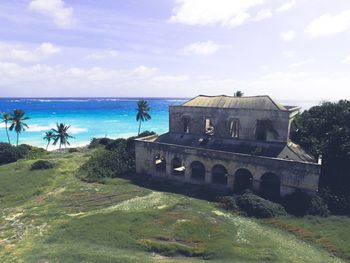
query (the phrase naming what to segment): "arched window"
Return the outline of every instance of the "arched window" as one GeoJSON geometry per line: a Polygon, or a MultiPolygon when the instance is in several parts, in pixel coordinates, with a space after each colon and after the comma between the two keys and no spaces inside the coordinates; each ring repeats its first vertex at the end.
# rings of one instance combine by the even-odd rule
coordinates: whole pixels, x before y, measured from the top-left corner
{"type": "Polygon", "coordinates": [[[276,174],[272,173],[265,173],[261,178],[260,188],[260,192],[261,196],[267,199],[274,201],[278,201],[280,198],[280,179],[276,174]]]}
{"type": "Polygon", "coordinates": [[[183,118],[183,132],[188,133],[190,132],[190,117],[187,116],[183,118]]]}
{"type": "Polygon", "coordinates": [[[161,154],[157,154],[155,157],[155,161],[156,171],[159,172],[166,172],[166,161],[165,157],[160,155],[161,154]]]}
{"type": "Polygon", "coordinates": [[[233,138],[239,138],[239,120],[237,119],[231,119],[230,121],[230,125],[229,129],[230,127],[229,133],[230,131],[230,136],[233,138]]]}
{"type": "Polygon", "coordinates": [[[175,176],[181,176],[181,177],[185,175],[185,167],[184,167],[181,159],[176,157],[172,160],[172,174],[175,176]]]}
{"type": "Polygon", "coordinates": [[[191,165],[191,179],[198,181],[204,181],[205,179],[205,169],[204,165],[201,162],[197,161],[193,161],[191,165]]]}
{"type": "Polygon", "coordinates": [[[215,128],[213,122],[211,118],[206,118],[205,121],[205,134],[211,136],[213,136],[215,132],[215,128]]]}
{"type": "Polygon", "coordinates": [[[247,189],[251,189],[252,187],[253,177],[250,171],[246,169],[241,168],[236,171],[234,177],[234,191],[236,192],[240,192],[247,189]]]}
{"type": "Polygon", "coordinates": [[[216,184],[225,185],[226,187],[227,183],[227,180],[228,172],[226,168],[222,165],[215,165],[212,169],[212,182],[216,184]]]}

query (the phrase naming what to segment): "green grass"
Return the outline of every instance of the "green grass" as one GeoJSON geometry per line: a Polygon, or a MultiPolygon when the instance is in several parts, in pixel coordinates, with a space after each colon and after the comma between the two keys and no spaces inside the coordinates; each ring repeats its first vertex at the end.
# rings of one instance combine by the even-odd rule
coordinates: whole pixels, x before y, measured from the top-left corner
{"type": "Polygon", "coordinates": [[[307,216],[309,217],[300,218],[288,217],[275,220],[274,224],[282,228],[294,233],[298,236],[306,240],[308,240],[320,245],[322,247],[332,253],[346,260],[346,261],[350,261],[350,218],[343,216],[331,216],[326,218],[307,216]]]}
{"type": "MultiPolygon", "coordinates": [[[[263,221],[250,219],[226,212],[218,208],[216,204],[175,194],[153,191],[135,185],[124,179],[105,180],[104,184],[82,182],[75,175],[79,166],[85,162],[93,152],[63,154],[51,153],[47,158],[56,164],[54,170],[30,171],[32,160],[21,161],[10,165],[0,166],[0,262],[100,262],[267,262],[343,262],[338,258],[333,256],[315,242],[304,241],[296,235],[267,224],[263,221]]],[[[346,246],[345,241],[338,246],[346,246]]],[[[343,227],[350,228],[344,223],[343,227]]]]}

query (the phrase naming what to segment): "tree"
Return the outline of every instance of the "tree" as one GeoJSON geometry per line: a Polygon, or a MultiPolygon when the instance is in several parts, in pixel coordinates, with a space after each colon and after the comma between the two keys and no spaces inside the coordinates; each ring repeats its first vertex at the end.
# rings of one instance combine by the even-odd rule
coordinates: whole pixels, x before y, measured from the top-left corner
{"type": "Polygon", "coordinates": [[[53,131],[48,131],[47,133],[46,131],[44,138],[43,136],[43,140],[46,140],[47,141],[46,150],[47,150],[50,143],[53,138],[54,140],[55,134],[53,131]]]}
{"type": "Polygon", "coordinates": [[[29,119],[29,117],[25,117],[25,112],[22,110],[17,109],[15,110],[14,110],[13,114],[10,119],[12,122],[12,123],[9,129],[11,131],[15,131],[17,135],[16,146],[18,146],[19,140],[19,135],[21,132],[26,130],[26,128],[29,128],[27,124],[23,121],[25,121],[29,119]]]}
{"type": "Polygon", "coordinates": [[[150,113],[149,115],[150,108],[148,104],[148,102],[143,99],[142,99],[137,102],[137,107],[136,111],[137,111],[136,117],[136,121],[140,122],[139,123],[138,135],[140,135],[141,125],[142,122],[150,120],[151,118],[150,113]]]}
{"type": "Polygon", "coordinates": [[[316,158],[322,155],[322,165],[320,183],[320,188],[329,188],[333,193],[340,194],[345,194],[349,195],[350,191],[350,101],[342,100],[337,103],[325,102],[318,106],[313,107],[305,111],[297,118],[295,122],[297,129],[292,138],[296,142],[301,145],[304,149],[308,151],[316,158]]]}
{"type": "Polygon", "coordinates": [[[69,127],[70,129],[70,125],[66,125],[62,123],[58,124],[58,122],[56,125],[57,127],[58,128],[50,130],[54,133],[53,141],[54,139],[53,145],[57,145],[58,141],[59,143],[59,150],[61,150],[62,146],[62,145],[66,147],[67,144],[70,145],[68,139],[73,138],[75,137],[69,135],[68,132],[69,127]]]}
{"type": "Polygon", "coordinates": [[[234,98],[235,97],[239,98],[237,97],[243,97],[244,93],[243,92],[238,90],[238,92],[237,90],[234,94],[234,98]]]}
{"type": "Polygon", "coordinates": [[[3,123],[5,123],[5,127],[8,141],[9,144],[11,144],[9,135],[8,130],[8,123],[11,119],[11,115],[9,113],[3,112],[1,116],[2,122],[3,123]]]}

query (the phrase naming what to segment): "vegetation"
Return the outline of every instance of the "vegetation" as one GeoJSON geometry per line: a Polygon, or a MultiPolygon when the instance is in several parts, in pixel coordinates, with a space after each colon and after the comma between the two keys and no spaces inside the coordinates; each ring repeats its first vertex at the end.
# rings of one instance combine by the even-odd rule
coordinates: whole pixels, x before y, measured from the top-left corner
{"type": "Polygon", "coordinates": [[[8,124],[11,119],[11,115],[8,113],[3,112],[1,116],[2,122],[3,123],[5,124],[5,128],[8,142],[10,145],[11,143],[8,130],[8,124]]]}
{"type": "Polygon", "coordinates": [[[288,213],[297,216],[313,215],[326,216],[330,214],[327,203],[323,199],[319,194],[312,196],[297,190],[293,193],[283,198],[283,203],[288,213]]]}
{"type": "Polygon", "coordinates": [[[31,170],[43,170],[50,169],[54,168],[54,164],[52,162],[45,160],[39,160],[35,162],[31,165],[31,170]]]}
{"type": "Polygon", "coordinates": [[[50,146],[51,140],[53,140],[55,136],[55,133],[52,131],[48,131],[47,133],[46,131],[44,138],[43,136],[43,140],[47,141],[46,149],[47,151],[49,144],[50,146]]]}
{"type": "Polygon", "coordinates": [[[25,112],[22,110],[17,109],[15,110],[14,110],[13,114],[10,119],[12,121],[11,125],[9,129],[11,131],[15,131],[17,139],[16,140],[16,146],[18,146],[19,142],[19,134],[24,131],[28,128],[28,125],[24,122],[30,118],[25,116],[25,112]]]}
{"type": "Polygon", "coordinates": [[[136,121],[140,122],[139,123],[138,135],[140,135],[141,127],[142,122],[147,121],[151,119],[151,115],[149,114],[150,108],[148,102],[142,99],[143,100],[138,101],[137,106],[136,112],[137,111],[136,117],[136,121]]]}
{"type": "Polygon", "coordinates": [[[243,97],[244,93],[243,92],[238,90],[238,92],[237,90],[234,94],[234,97],[243,97]]]}
{"type": "Polygon", "coordinates": [[[0,165],[6,164],[10,163],[15,162],[20,159],[29,158],[37,158],[46,155],[46,151],[42,149],[34,147],[27,145],[20,145],[17,147],[15,147],[7,143],[0,143],[0,165]]]}
{"type": "Polygon", "coordinates": [[[58,142],[59,144],[59,150],[61,150],[62,146],[66,147],[66,145],[70,145],[69,139],[74,137],[68,134],[68,131],[70,127],[70,125],[66,125],[62,123],[58,124],[58,122],[56,125],[57,127],[58,128],[50,130],[54,133],[53,140],[53,145],[57,145],[58,142]]]}
{"type": "MultiPolygon", "coordinates": [[[[123,178],[106,179],[103,184],[82,182],[75,176],[81,164],[103,151],[109,151],[101,147],[91,150],[61,154],[53,152],[41,159],[56,163],[52,170],[29,170],[36,160],[23,160],[7,165],[0,166],[0,185],[5,186],[0,188],[0,204],[1,208],[0,221],[0,254],[1,262],[100,262],[204,262],[286,262],[342,262],[339,258],[333,256],[321,247],[316,240],[305,240],[301,237],[261,220],[247,218],[219,209],[216,203],[191,198],[181,195],[154,191],[138,186],[123,178]]],[[[312,231],[318,239],[329,238],[336,249],[342,253],[336,255],[346,257],[350,247],[344,242],[349,242],[349,219],[344,217],[314,218],[320,220],[320,224],[311,223],[307,226],[316,227],[312,231]]],[[[301,224],[306,220],[281,217],[277,220],[295,220],[289,224],[301,224]]]]}
{"type": "Polygon", "coordinates": [[[285,210],[281,205],[262,198],[256,195],[249,191],[248,191],[240,195],[235,198],[236,203],[240,210],[244,212],[249,216],[253,216],[259,218],[266,218],[280,216],[287,215],[286,211],[285,210]]]}
{"type": "Polygon", "coordinates": [[[320,181],[321,192],[325,194],[324,199],[328,201],[328,205],[332,213],[342,214],[346,214],[350,215],[350,207],[349,203],[350,197],[350,115],[350,101],[343,100],[336,103],[326,102],[318,106],[313,107],[308,110],[303,112],[296,120],[297,130],[293,136],[293,140],[300,144],[304,148],[312,154],[316,158],[322,155],[322,171],[320,181]]]}

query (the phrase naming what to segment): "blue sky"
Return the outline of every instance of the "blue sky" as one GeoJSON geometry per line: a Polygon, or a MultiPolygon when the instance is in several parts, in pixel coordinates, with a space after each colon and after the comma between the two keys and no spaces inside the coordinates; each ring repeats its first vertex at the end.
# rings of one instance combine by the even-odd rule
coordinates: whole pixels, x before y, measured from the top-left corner
{"type": "Polygon", "coordinates": [[[350,99],[350,1],[343,0],[170,0],[1,0],[0,5],[0,96],[39,97],[114,96],[141,97],[189,97],[201,94],[224,94],[231,95],[237,90],[242,90],[246,95],[267,94],[278,99],[331,100],[350,99]]]}

